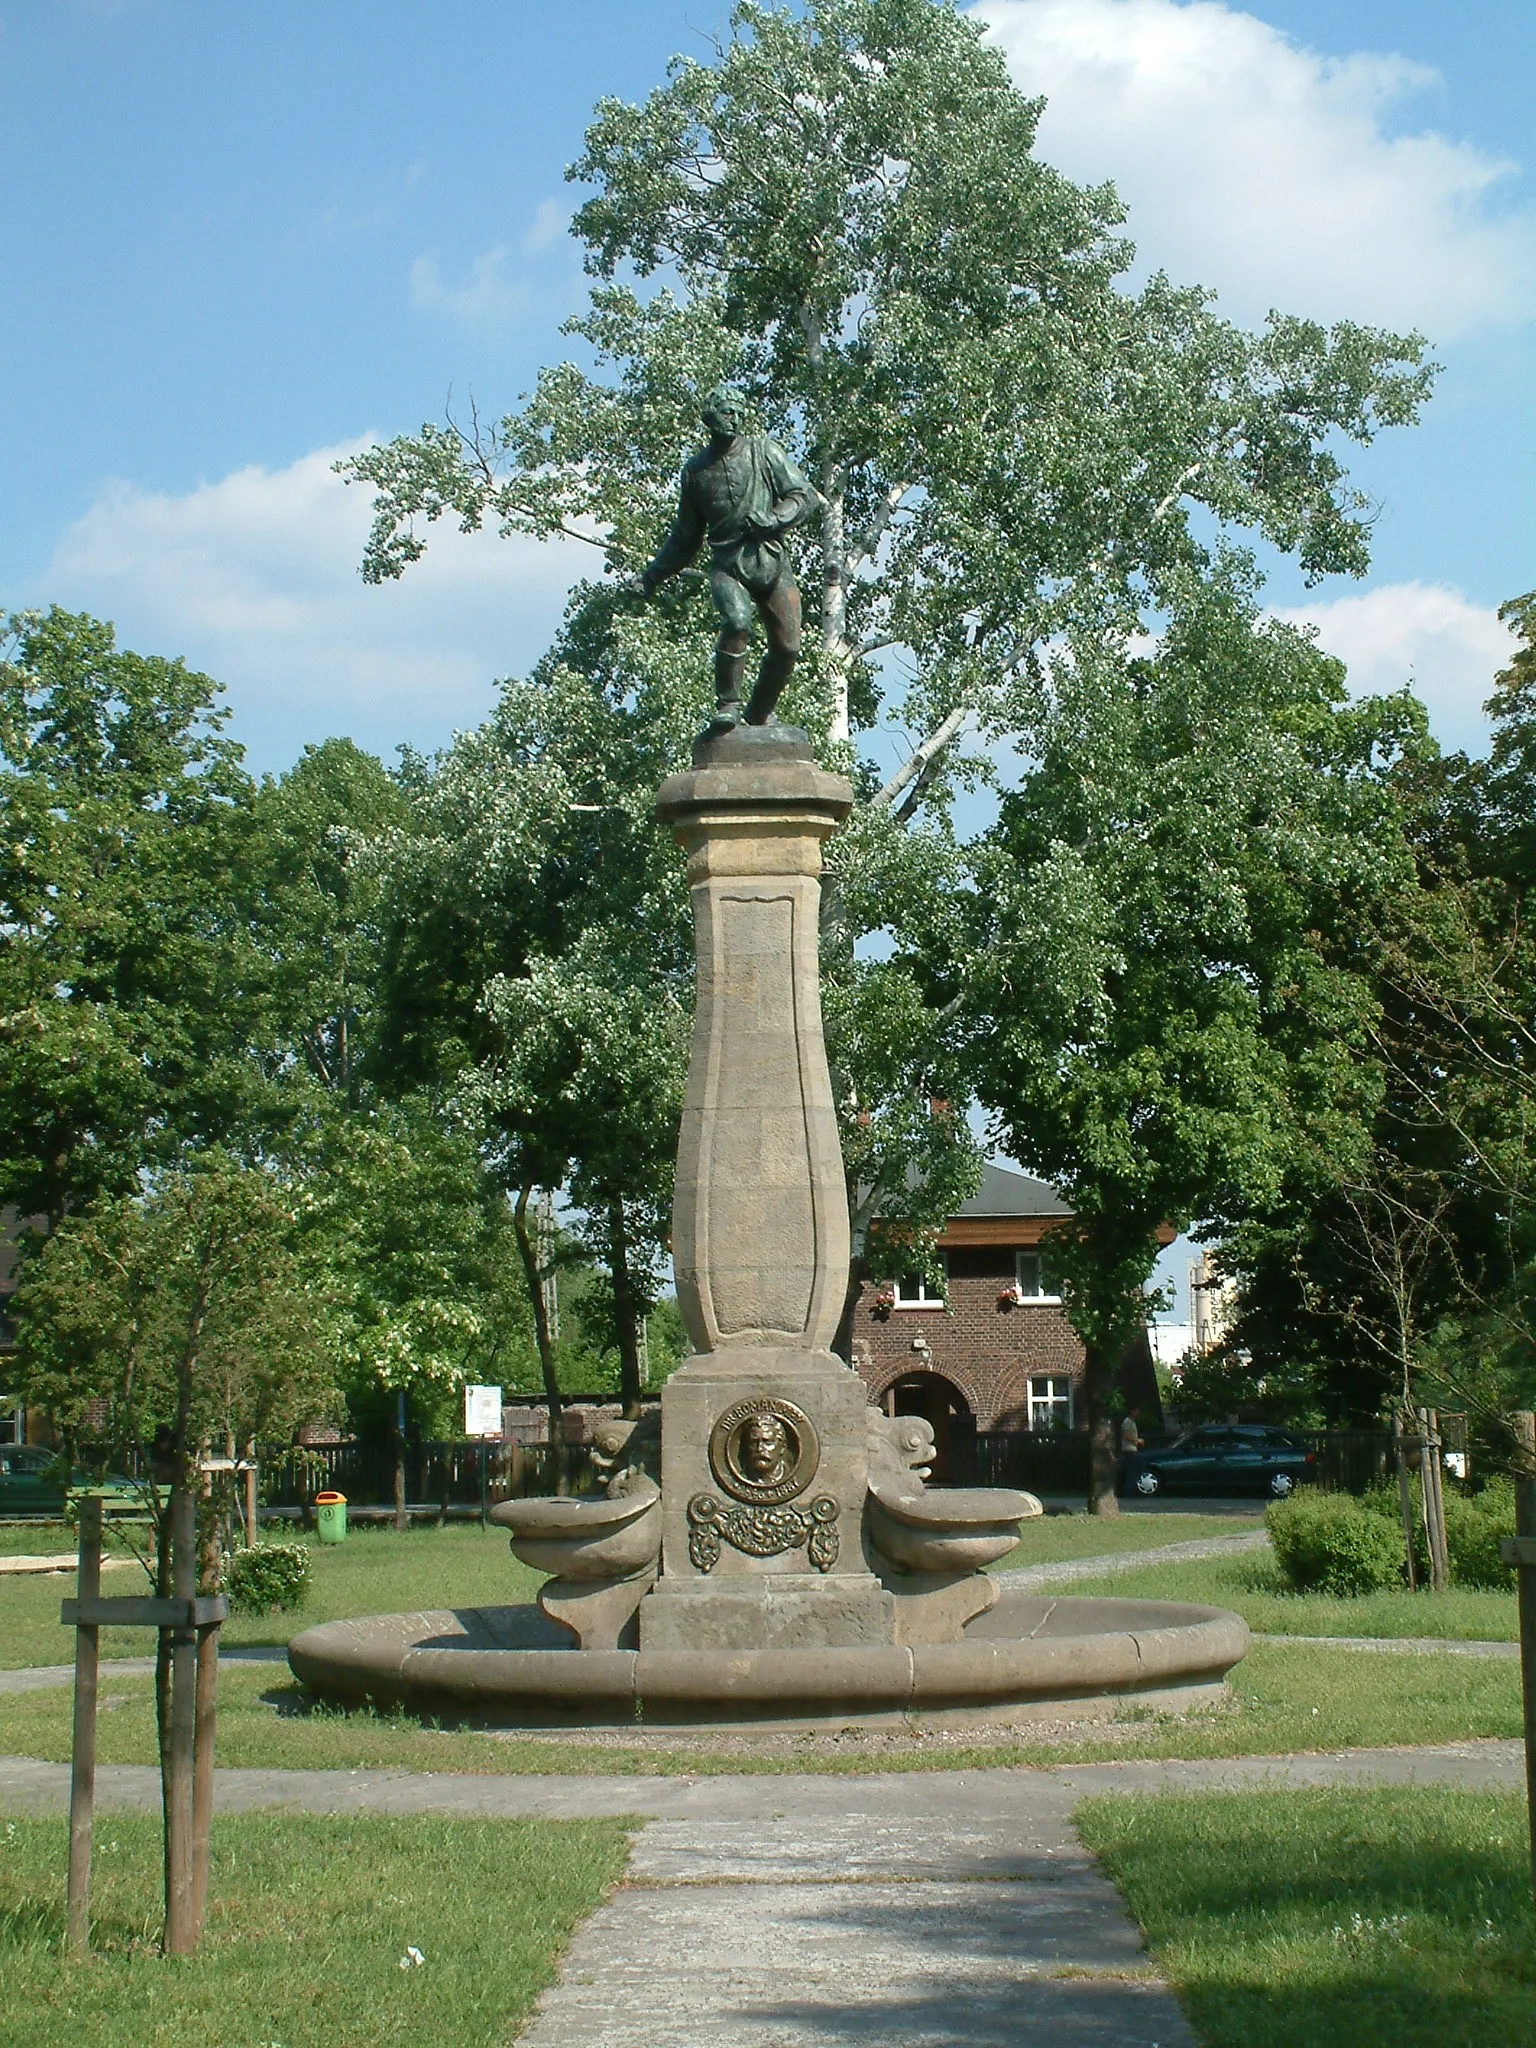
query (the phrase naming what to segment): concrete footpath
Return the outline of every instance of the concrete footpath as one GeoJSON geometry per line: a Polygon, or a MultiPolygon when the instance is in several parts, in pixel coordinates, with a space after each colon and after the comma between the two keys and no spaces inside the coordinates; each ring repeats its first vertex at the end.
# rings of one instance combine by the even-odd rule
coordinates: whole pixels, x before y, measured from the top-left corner
{"type": "MultiPolygon", "coordinates": [[[[333,1814],[430,1812],[466,1816],[632,1817],[638,1825],[627,1879],[575,1935],[564,1969],[520,2039],[529,2048],[907,2048],[1196,2048],[1175,1998],[1146,1960],[1135,1924],[1075,1837],[1070,1816],[1081,1797],[1112,1791],[1200,1791],[1256,1786],[1437,1783],[1515,1790],[1524,1783],[1519,1742],[1475,1742],[1437,1748],[1235,1760],[1109,1763],[1056,1769],[692,1778],[420,1775],[385,1771],[218,1771],[215,1807],[224,1813],[272,1808],[333,1814]]],[[[0,1814],[67,1810],[67,1767],[0,1757],[0,1814]]],[[[150,1767],[104,1767],[97,1775],[101,1808],[154,1808],[159,1775],[150,1767]]]]}
{"type": "Polygon", "coordinates": [[[1224,1536],[1204,1538],[1015,1568],[994,1574],[1001,1584],[1016,1589],[1058,1586],[1173,1563],[1267,1550],[1271,1544],[1267,1531],[1260,1529],[1224,1536]]]}

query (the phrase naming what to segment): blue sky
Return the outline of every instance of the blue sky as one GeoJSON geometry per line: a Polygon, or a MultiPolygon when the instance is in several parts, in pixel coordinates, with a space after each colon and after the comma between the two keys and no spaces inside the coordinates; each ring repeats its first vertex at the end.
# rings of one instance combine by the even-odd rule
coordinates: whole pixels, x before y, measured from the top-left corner
{"type": "MultiPolygon", "coordinates": [[[[562,174],[599,95],[643,96],[675,49],[703,53],[723,0],[572,0],[570,5],[263,0],[0,0],[0,253],[7,316],[0,328],[0,604],[58,601],[112,615],[133,645],[184,654],[227,681],[254,766],[281,768],[305,742],[342,729],[387,754],[399,739],[434,747],[489,708],[493,677],[526,667],[546,641],[574,566],[559,551],[491,541],[440,546],[402,588],[368,592],[354,573],[367,506],[330,476],[336,451],[440,417],[449,395],[503,408],[562,347],[555,329],[583,292],[562,174]]],[[[1145,263],[1212,284],[1235,316],[1256,321],[1267,307],[1424,327],[1446,369],[1423,427],[1387,437],[1355,465],[1380,508],[1371,578],[1309,594],[1280,566],[1272,601],[1313,616],[1364,687],[1417,678],[1445,739],[1476,742],[1479,700],[1505,643],[1493,607],[1536,581],[1530,495],[1536,270],[1529,157],[1536,68],[1536,8],[1510,1],[1275,0],[1250,14],[1206,0],[988,0],[984,10],[1025,89],[1048,94],[1041,149],[1075,176],[1118,181],[1145,263]]]]}

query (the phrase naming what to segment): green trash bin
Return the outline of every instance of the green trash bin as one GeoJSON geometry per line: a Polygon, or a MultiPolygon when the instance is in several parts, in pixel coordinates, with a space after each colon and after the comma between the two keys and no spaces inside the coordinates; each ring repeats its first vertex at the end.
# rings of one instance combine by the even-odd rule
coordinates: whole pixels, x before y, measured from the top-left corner
{"type": "Polygon", "coordinates": [[[332,1490],[318,1492],[315,1498],[318,1538],[323,1543],[339,1543],[345,1540],[347,1529],[347,1500],[345,1494],[332,1490]]]}

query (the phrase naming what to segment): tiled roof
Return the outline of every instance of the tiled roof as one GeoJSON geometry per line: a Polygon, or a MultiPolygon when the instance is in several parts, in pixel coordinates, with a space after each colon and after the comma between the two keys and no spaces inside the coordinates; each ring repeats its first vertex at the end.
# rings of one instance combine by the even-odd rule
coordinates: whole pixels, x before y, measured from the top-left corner
{"type": "Polygon", "coordinates": [[[978,1192],[957,1208],[956,1216],[971,1218],[1029,1216],[1065,1217],[1073,1213],[1070,1207],[1049,1184],[1015,1170],[989,1163],[984,1166],[978,1192]]]}

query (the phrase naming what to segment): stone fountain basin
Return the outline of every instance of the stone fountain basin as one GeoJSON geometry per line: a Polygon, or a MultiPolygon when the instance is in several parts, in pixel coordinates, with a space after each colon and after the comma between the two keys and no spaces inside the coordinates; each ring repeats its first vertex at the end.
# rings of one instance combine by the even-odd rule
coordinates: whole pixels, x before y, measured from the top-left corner
{"type": "Polygon", "coordinates": [[[958,1726],[1105,1713],[1126,1702],[1177,1708],[1220,1694],[1225,1676],[1249,1648],[1249,1626],[1232,1612],[1203,1606],[1109,1598],[1060,1598],[1007,1591],[953,1643],[748,1651],[579,1651],[566,1633],[531,1606],[426,1611],[328,1623],[301,1632],[289,1645],[290,1668],[304,1686],[327,1700],[453,1712],[495,1725],[535,1728],[605,1726],[754,1726],[777,1729],[924,1723],[958,1726]]]}

